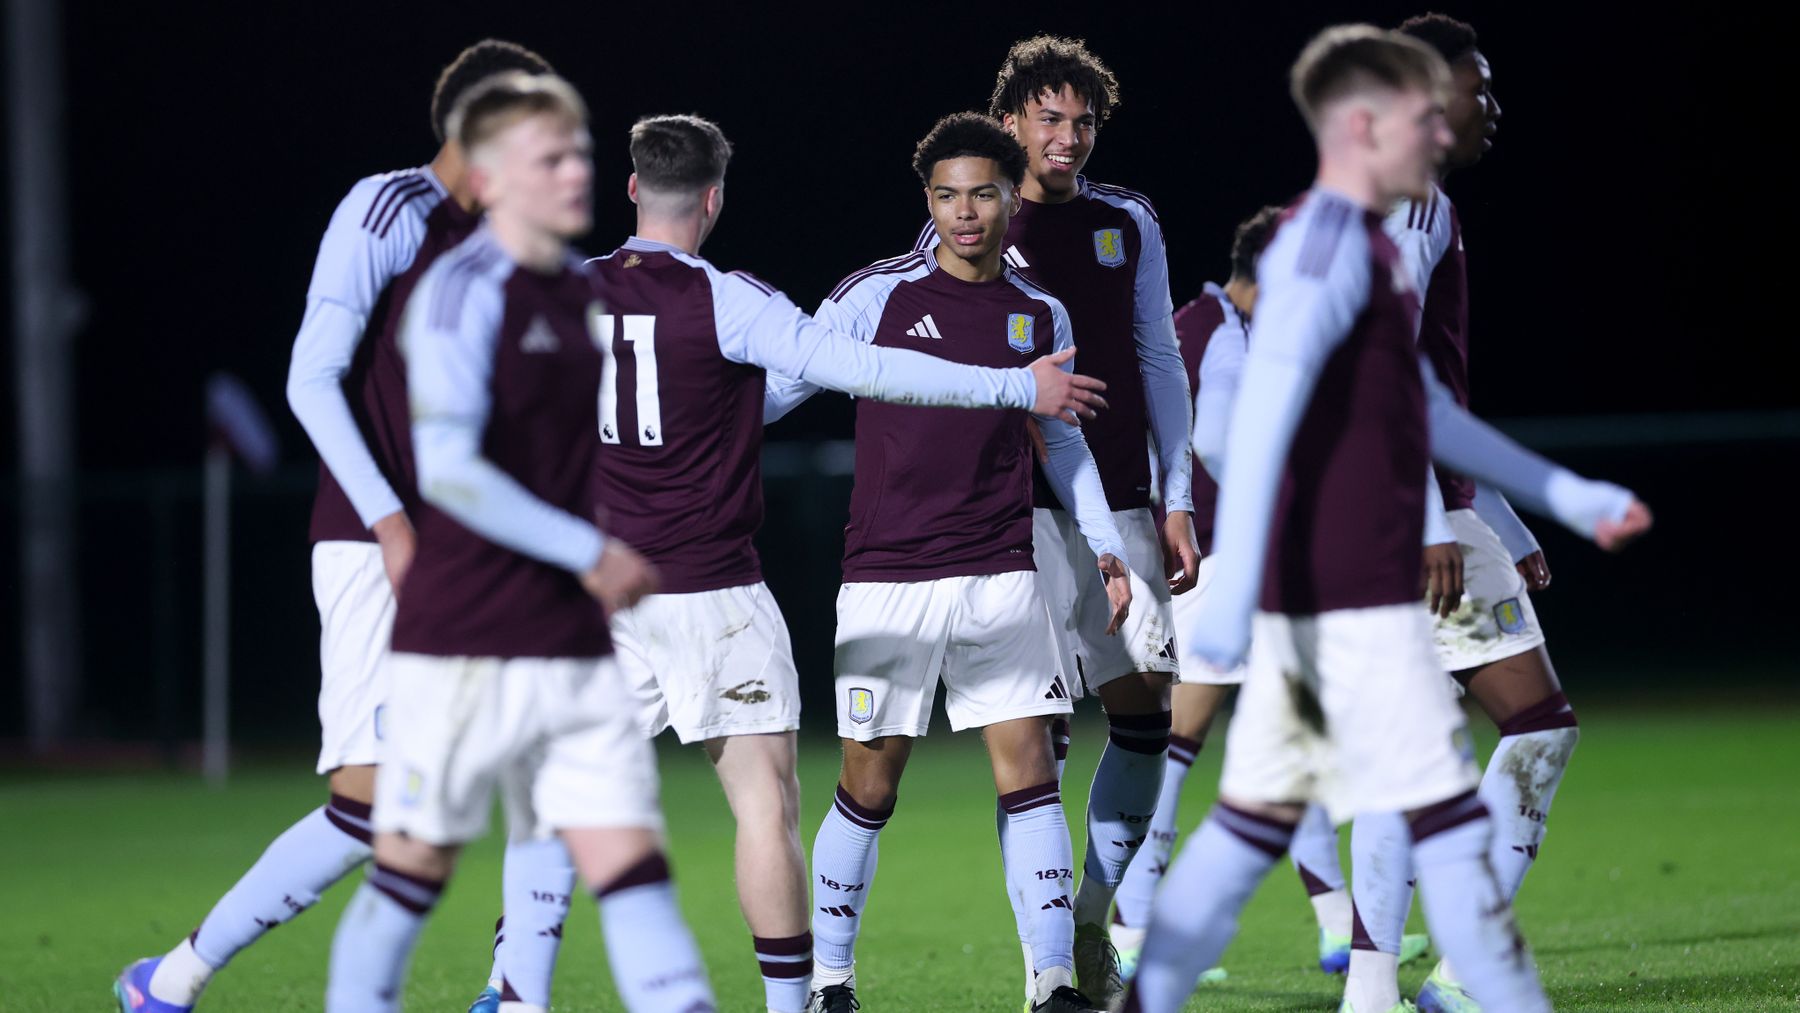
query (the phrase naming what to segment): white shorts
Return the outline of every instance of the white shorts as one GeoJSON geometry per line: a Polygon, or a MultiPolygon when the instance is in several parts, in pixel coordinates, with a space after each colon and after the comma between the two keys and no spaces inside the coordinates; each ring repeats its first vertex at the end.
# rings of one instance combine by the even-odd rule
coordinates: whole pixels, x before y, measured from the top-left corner
{"type": "MultiPolygon", "coordinates": [[[[1177,651],[1180,668],[1180,681],[1187,684],[1240,685],[1244,680],[1246,668],[1243,664],[1222,673],[1214,669],[1204,660],[1187,649],[1186,643],[1177,636],[1177,651]]],[[[1208,555],[1199,560],[1197,585],[1185,594],[1172,595],[1172,613],[1176,631],[1193,623],[1216,570],[1216,556],[1208,555]]]]}
{"type": "Polygon", "coordinates": [[[1077,677],[1076,691],[1082,696],[1119,677],[1142,672],[1178,673],[1170,590],[1165,579],[1162,546],[1151,509],[1143,508],[1112,513],[1129,557],[1125,562],[1131,573],[1132,601],[1128,617],[1115,636],[1105,634],[1112,613],[1095,556],[1071,514],[1061,510],[1037,509],[1033,510],[1034,556],[1041,592],[1050,611],[1060,653],[1077,677]]]}
{"type": "Polygon", "coordinates": [[[378,544],[353,541],[325,541],[314,544],[312,555],[312,584],[321,623],[320,652],[321,680],[318,709],[322,735],[316,771],[322,775],[342,766],[376,764],[383,722],[382,705],[386,695],[385,658],[388,652],[395,611],[395,600],[378,544]]]}
{"type": "Polygon", "coordinates": [[[800,703],[797,672],[785,620],[765,584],[761,583],[694,593],[653,595],[611,618],[612,636],[619,664],[639,703],[638,721],[645,734],[652,737],[673,726],[683,744],[726,736],[793,731],[799,727],[800,703]]]}
{"type": "Polygon", "coordinates": [[[1451,673],[1471,669],[1529,652],[1546,643],[1522,577],[1499,537],[1473,510],[1448,511],[1449,524],[1461,548],[1464,564],[1464,598],[1449,618],[1436,620],[1434,635],[1439,660],[1451,673]]]}
{"type": "Polygon", "coordinates": [[[953,577],[927,581],[845,583],[838,594],[835,666],[839,737],[863,741],[891,735],[924,736],[928,727],[940,677],[946,691],[946,712],[953,730],[986,726],[1014,718],[1071,713],[1069,682],[1052,646],[1048,616],[1032,571],[953,577]]]}
{"type": "Polygon", "coordinates": [[[1256,614],[1247,672],[1229,728],[1219,793],[1254,803],[1322,803],[1336,823],[1366,811],[1409,811],[1474,790],[1480,779],[1471,739],[1453,687],[1433,651],[1429,617],[1413,603],[1338,611],[1311,616],[1256,614]]]}
{"type": "Polygon", "coordinates": [[[400,832],[438,846],[469,842],[485,833],[496,786],[501,792],[512,840],[540,838],[565,828],[627,827],[662,828],[654,749],[635,724],[631,697],[616,663],[609,659],[515,659],[443,657],[396,652],[389,657],[390,687],[373,822],[377,832],[400,832]]]}

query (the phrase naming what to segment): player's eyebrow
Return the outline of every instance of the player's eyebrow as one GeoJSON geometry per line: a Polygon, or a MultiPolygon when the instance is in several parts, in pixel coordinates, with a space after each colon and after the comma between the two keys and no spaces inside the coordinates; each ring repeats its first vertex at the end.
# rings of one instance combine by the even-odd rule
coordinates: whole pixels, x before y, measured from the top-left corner
{"type": "Polygon", "coordinates": [[[984,190],[999,190],[999,184],[992,182],[987,182],[966,188],[959,188],[946,184],[937,184],[932,187],[934,192],[961,193],[965,192],[972,193],[984,190]]]}

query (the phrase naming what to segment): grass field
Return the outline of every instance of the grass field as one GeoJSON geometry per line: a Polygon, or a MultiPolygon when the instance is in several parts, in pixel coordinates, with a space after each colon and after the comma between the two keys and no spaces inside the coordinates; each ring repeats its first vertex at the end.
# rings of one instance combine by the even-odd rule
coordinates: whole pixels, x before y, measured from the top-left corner
{"type": "MultiPolygon", "coordinates": [[[[1751,1012],[1800,1008],[1800,710],[1657,709],[1583,712],[1583,740],[1556,804],[1542,860],[1527,882],[1518,911],[1558,1010],[1751,1012]]],[[[161,952],[187,932],[273,835],[321,800],[321,785],[302,761],[242,771],[222,793],[177,776],[7,776],[0,780],[0,1011],[30,1013],[110,1009],[109,980],[129,958],[161,952]]],[[[1019,953],[1001,883],[992,819],[993,793],[977,739],[938,731],[916,751],[893,823],[883,834],[880,871],[859,950],[860,991],[869,1011],[1017,1010],[1019,953]]],[[[761,1013],[760,982],[730,886],[731,823],[703,756],[670,749],[663,764],[677,878],[725,1012],[761,1013]]],[[[1311,913],[1296,877],[1283,866],[1254,900],[1225,962],[1231,977],[1190,1004],[1194,1010],[1334,1011],[1339,985],[1316,971],[1311,913]]],[[[499,889],[499,844],[491,839],[473,848],[421,944],[410,980],[408,1009],[460,1013],[485,976],[499,889]]],[[[320,1009],[330,936],[350,886],[341,884],[315,909],[245,952],[211,985],[202,1010],[260,1012],[320,1009]]],[[[578,899],[569,921],[557,985],[558,1011],[615,1011],[592,903],[578,899]]],[[[836,774],[835,749],[821,742],[804,752],[805,835],[810,843],[836,774]]],[[[1067,798],[1077,814],[1104,734],[1097,725],[1078,726],[1067,798]]],[[[1210,750],[1189,780],[1182,825],[1199,820],[1216,785],[1218,753],[1210,750]]],[[[1428,967],[1403,968],[1403,987],[1416,988],[1428,967]]]]}

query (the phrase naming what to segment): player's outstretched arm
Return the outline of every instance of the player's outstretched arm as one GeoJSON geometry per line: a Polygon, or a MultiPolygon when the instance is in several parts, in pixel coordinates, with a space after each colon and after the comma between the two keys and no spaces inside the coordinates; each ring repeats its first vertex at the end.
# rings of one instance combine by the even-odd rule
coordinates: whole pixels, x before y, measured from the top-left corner
{"type": "Polygon", "coordinates": [[[1436,378],[1429,364],[1421,360],[1421,369],[1430,399],[1432,451],[1436,461],[1505,493],[1527,509],[1552,518],[1609,551],[1617,551],[1648,531],[1652,520],[1648,509],[1628,490],[1610,483],[1586,479],[1520,446],[1462,408],[1436,378]]]}
{"type": "Polygon", "coordinates": [[[595,526],[541,500],[482,455],[481,440],[491,405],[489,387],[502,310],[499,288],[482,280],[451,279],[451,283],[471,286],[461,299],[462,312],[444,320],[438,290],[449,271],[442,270],[453,258],[446,258],[429,271],[412,298],[402,339],[407,361],[409,394],[421,495],[424,499],[476,533],[503,547],[582,576],[599,564],[605,540],[595,526]]]}

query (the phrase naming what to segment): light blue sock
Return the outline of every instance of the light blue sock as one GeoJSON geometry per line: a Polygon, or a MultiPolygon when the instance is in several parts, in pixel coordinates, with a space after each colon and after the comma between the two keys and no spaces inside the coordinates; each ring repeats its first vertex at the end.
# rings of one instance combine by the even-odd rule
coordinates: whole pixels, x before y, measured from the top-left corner
{"type": "Polygon", "coordinates": [[[1016,888],[1027,919],[1027,942],[1031,949],[1035,973],[1040,974],[1053,967],[1073,970],[1074,921],[1069,879],[1072,875],[1072,846],[1058,786],[1054,781],[999,796],[1008,823],[1001,847],[1008,882],[1016,888]]]}
{"type": "Polygon", "coordinates": [[[1199,748],[1199,742],[1183,737],[1171,736],[1160,792],[1145,844],[1127,868],[1115,898],[1117,921],[1125,926],[1139,930],[1148,924],[1155,893],[1167,869],[1179,835],[1179,797],[1199,748]]]}
{"type": "Polygon", "coordinates": [[[821,825],[813,847],[813,927],[815,963],[815,984],[840,984],[849,981],[854,964],[854,949],[874,872],[876,841],[879,833],[893,813],[893,809],[872,810],[860,805],[839,785],[833,805],[821,825]]]}
{"type": "Polygon", "coordinates": [[[388,1013],[399,1010],[409,960],[428,916],[442,894],[444,884],[404,874],[376,863],[342,914],[333,940],[326,1005],[327,1013],[388,1013]]]}
{"type": "Polygon", "coordinates": [[[680,912],[666,859],[659,853],[648,857],[596,892],[608,958],[616,986],[629,1013],[716,1013],[716,1007],[699,950],[680,912]]]}
{"type": "Polygon", "coordinates": [[[504,981],[518,1000],[538,1006],[549,1006],[552,981],[576,874],[562,841],[553,839],[508,843],[503,866],[504,921],[495,952],[495,977],[504,981]]]}

